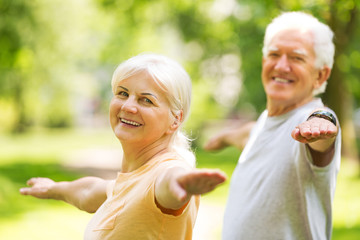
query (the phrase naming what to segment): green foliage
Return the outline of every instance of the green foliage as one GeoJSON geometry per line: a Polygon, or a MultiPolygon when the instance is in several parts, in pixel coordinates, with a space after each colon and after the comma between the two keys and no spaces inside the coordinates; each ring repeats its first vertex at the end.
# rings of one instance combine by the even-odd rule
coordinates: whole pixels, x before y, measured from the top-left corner
{"type": "MultiPolygon", "coordinates": [[[[189,125],[194,132],[199,132],[205,120],[222,119],[234,114],[240,115],[252,110],[258,113],[264,109],[266,100],[262,86],[260,73],[262,40],[265,28],[271,19],[282,11],[302,10],[313,14],[323,21],[331,23],[332,15],[336,16],[333,27],[346,28],[348,22],[355,14],[354,25],[359,22],[358,11],[354,11],[360,3],[352,0],[340,1],[318,0],[314,1],[286,0],[271,1],[233,0],[203,0],[197,1],[183,0],[171,1],[163,0],[145,1],[107,0],[51,1],[37,0],[32,2],[21,0],[1,0],[0,45],[2,50],[0,54],[0,70],[3,77],[0,82],[0,102],[6,102],[6,108],[0,110],[0,116],[7,116],[11,113],[11,117],[2,119],[4,126],[19,130],[35,125],[55,127],[68,127],[78,122],[77,118],[86,114],[84,108],[88,108],[91,102],[100,98],[100,107],[93,109],[93,114],[103,114],[107,112],[107,106],[111,94],[109,84],[112,72],[117,64],[126,59],[141,52],[156,52],[168,55],[183,64],[192,77],[194,85],[193,113],[189,125]]],[[[338,56],[336,62],[345,74],[346,89],[354,96],[355,107],[359,106],[360,92],[358,84],[360,50],[356,40],[359,36],[360,32],[357,28],[351,28],[351,35],[343,34],[337,37],[337,42],[348,36],[351,38],[344,52],[338,56]]]]}
{"type": "MultiPolygon", "coordinates": [[[[100,13],[88,0],[76,1],[47,1],[39,0],[30,2],[21,0],[11,1],[1,0],[0,44],[2,50],[0,54],[0,72],[2,76],[0,83],[0,101],[10,102],[7,106],[13,108],[13,117],[7,120],[14,122],[6,125],[12,127],[12,131],[17,132],[25,130],[31,126],[65,127],[71,125],[76,111],[74,101],[79,102],[86,96],[92,94],[96,75],[90,76],[91,71],[100,72],[101,68],[98,63],[96,71],[92,69],[99,50],[104,41],[104,32],[108,29],[101,24],[106,23],[106,17],[102,18],[100,13]],[[100,17],[103,21],[97,22],[96,17],[100,17]]],[[[4,115],[1,108],[0,115],[4,115]]]]}

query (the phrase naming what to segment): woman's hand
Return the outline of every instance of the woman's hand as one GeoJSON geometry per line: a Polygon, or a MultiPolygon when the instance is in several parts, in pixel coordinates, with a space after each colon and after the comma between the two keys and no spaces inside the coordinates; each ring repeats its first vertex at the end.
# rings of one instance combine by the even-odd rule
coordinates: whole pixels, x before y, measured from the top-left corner
{"type": "Polygon", "coordinates": [[[169,184],[169,189],[172,194],[180,201],[184,201],[185,200],[193,195],[205,194],[215,189],[219,184],[223,183],[226,179],[226,174],[218,170],[201,169],[197,169],[192,171],[186,172],[172,179],[169,184]]]}
{"type": "Polygon", "coordinates": [[[19,189],[22,195],[30,195],[42,199],[50,199],[61,200],[66,202],[82,210],[92,213],[96,211],[100,207],[107,197],[106,193],[106,189],[110,181],[95,177],[85,177],[69,182],[65,181],[59,182],[55,182],[48,178],[32,178],[26,182],[31,187],[19,189]]]}
{"type": "Polygon", "coordinates": [[[182,207],[190,200],[191,196],[195,195],[204,194],[211,191],[226,180],[226,174],[219,170],[199,169],[189,170],[179,167],[174,167],[159,177],[156,183],[155,190],[155,197],[158,204],[163,208],[176,210],[182,207]]]}
{"type": "Polygon", "coordinates": [[[55,186],[56,183],[52,180],[48,178],[43,178],[37,177],[39,178],[31,178],[31,179],[27,181],[28,188],[21,188],[19,192],[23,195],[29,195],[42,199],[56,199],[56,195],[55,197],[51,189],[55,186]]]}

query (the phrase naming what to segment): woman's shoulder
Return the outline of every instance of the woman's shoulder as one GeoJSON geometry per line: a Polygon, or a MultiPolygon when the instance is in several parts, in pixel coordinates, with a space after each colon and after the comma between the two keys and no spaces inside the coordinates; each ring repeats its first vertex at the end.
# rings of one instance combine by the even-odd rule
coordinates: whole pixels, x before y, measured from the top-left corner
{"type": "Polygon", "coordinates": [[[168,152],[157,156],[157,158],[154,165],[155,165],[162,169],[172,167],[182,167],[188,169],[192,169],[193,167],[181,156],[175,152],[168,152]]]}

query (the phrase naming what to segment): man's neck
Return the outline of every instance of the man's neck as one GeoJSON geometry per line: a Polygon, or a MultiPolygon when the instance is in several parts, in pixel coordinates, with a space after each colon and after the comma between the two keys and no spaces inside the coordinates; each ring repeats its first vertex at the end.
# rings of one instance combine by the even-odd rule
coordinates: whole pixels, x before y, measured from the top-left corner
{"type": "Polygon", "coordinates": [[[299,102],[295,102],[292,104],[282,102],[278,101],[270,100],[268,98],[267,104],[268,116],[272,117],[273,116],[279,116],[289,112],[308,103],[314,99],[315,98],[311,97],[299,102]]]}

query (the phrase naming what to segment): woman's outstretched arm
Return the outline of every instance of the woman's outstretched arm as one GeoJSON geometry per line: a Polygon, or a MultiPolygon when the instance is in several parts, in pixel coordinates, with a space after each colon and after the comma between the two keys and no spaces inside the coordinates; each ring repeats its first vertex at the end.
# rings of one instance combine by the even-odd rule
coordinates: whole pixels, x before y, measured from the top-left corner
{"type": "Polygon", "coordinates": [[[179,167],[175,167],[170,169],[162,175],[158,177],[155,187],[155,200],[159,207],[163,210],[177,210],[182,208],[190,200],[191,196],[203,194],[211,191],[226,180],[226,174],[219,170],[202,169],[198,169],[190,170],[179,167]]]}
{"type": "Polygon", "coordinates": [[[29,187],[20,189],[20,193],[23,195],[30,195],[42,199],[50,199],[61,200],[70,204],[84,211],[92,213],[96,211],[107,198],[106,193],[106,189],[109,181],[100,178],[94,177],[86,177],[73,181],[69,182],[65,181],[61,182],[56,182],[48,178],[32,178],[26,182],[29,187]]]}

